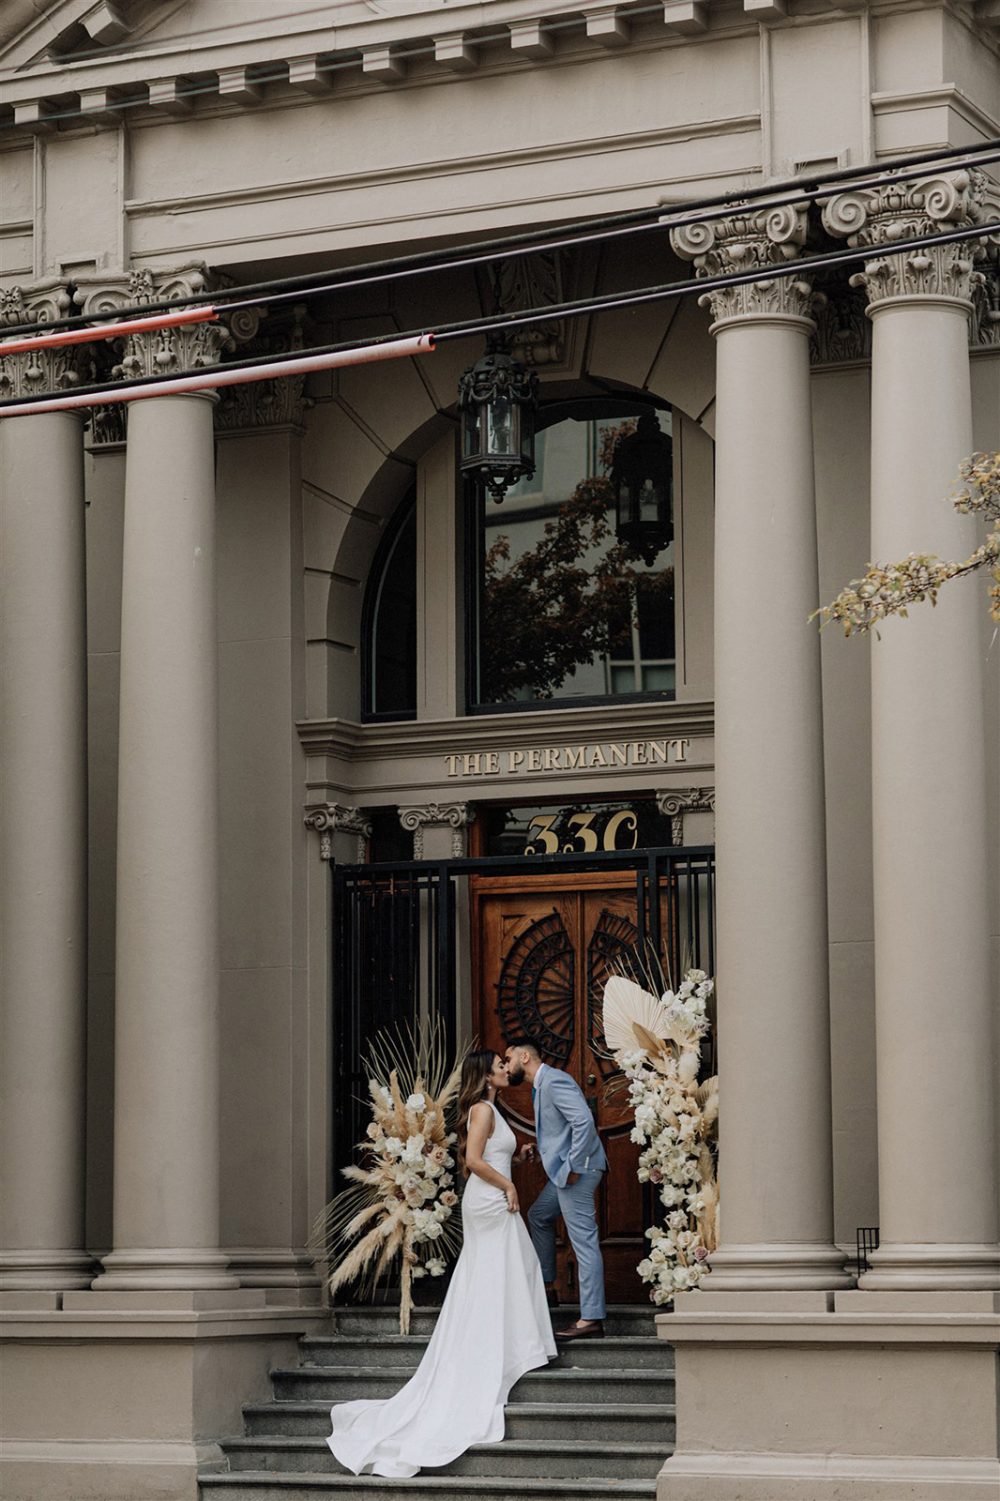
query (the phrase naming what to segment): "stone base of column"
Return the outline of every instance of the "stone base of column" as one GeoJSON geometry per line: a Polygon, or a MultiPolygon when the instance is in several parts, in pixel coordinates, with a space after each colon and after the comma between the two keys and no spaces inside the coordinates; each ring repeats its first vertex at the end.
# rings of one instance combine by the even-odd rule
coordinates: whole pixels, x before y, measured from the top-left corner
{"type": "Polygon", "coordinates": [[[231,1273],[238,1278],[241,1288],[262,1290],[266,1302],[288,1306],[314,1306],[323,1302],[323,1284],[312,1260],[305,1252],[276,1248],[230,1249],[227,1253],[231,1273]]]}
{"type": "Polygon", "coordinates": [[[845,1269],[845,1254],[832,1244],[808,1243],[759,1243],[740,1245],[725,1245],[711,1256],[711,1274],[704,1284],[706,1290],[732,1292],[831,1291],[853,1287],[854,1279],[845,1269]]]}
{"type": "Polygon", "coordinates": [[[778,1296],[721,1297],[698,1293],[679,1295],[675,1312],[657,1318],[658,1333],[674,1345],[676,1362],[677,1442],[657,1481],[657,1501],[904,1501],[991,1501],[1000,1487],[1000,1455],[996,1419],[1000,1385],[1000,1296],[988,1293],[904,1295],[866,1294],[857,1290],[833,1295],[831,1312],[811,1312],[801,1304],[818,1295],[791,1294],[783,1308],[778,1296]]]}
{"type": "Polygon", "coordinates": [[[90,1287],[94,1271],[94,1259],[84,1251],[33,1249],[0,1251],[0,1294],[8,1292],[31,1292],[56,1293],[63,1290],[90,1287]]]}
{"type": "Polygon", "coordinates": [[[166,1249],[130,1249],[116,1250],[103,1258],[104,1272],[92,1282],[93,1289],[102,1291],[214,1289],[237,1290],[240,1285],[237,1277],[230,1273],[228,1257],[221,1252],[195,1248],[166,1249]]]}
{"type": "Polygon", "coordinates": [[[859,1287],[871,1291],[926,1292],[947,1291],[966,1292],[1000,1290],[1000,1244],[958,1244],[952,1245],[887,1243],[871,1254],[871,1269],[860,1276],[859,1287]]]}

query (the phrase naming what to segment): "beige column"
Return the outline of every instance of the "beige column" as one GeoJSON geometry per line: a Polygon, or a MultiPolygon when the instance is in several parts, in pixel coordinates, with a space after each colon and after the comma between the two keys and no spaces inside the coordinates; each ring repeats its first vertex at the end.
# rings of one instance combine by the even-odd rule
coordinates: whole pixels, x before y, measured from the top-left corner
{"type": "MultiPolygon", "coordinates": [[[[1000,1288],[991,1040],[984,702],[985,643],[982,592],[965,581],[946,587],[936,610],[914,609],[909,619],[885,622],[872,646],[872,746],[880,1245],[862,1287],[898,1290],[1000,1288]]],[[[947,499],[956,488],[958,464],[972,449],[969,343],[973,247],[964,243],[886,257],[894,240],[976,223],[981,211],[981,185],[966,174],[839,196],[827,205],[823,216],[829,229],[873,250],[858,281],[867,287],[872,325],[872,557],[889,562],[919,551],[954,560],[967,556],[978,542],[974,519],[957,513],[947,499]]]]}
{"type": "Polygon", "coordinates": [[[709,294],[717,345],[715,639],[717,924],[719,1021],[721,1242],[706,1289],[732,1291],[828,1290],[849,1284],[833,1236],[827,907],[821,684],[818,636],[806,618],[819,603],[809,370],[810,286],[799,278],[765,279],[772,266],[795,257],[806,233],[804,217],[788,209],[742,216],[673,234],[674,247],[704,274],[761,268],[762,281],[709,294]]]}
{"type": "MultiPolygon", "coordinates": [[[[82,423],[76,414],[53,414],[0,421],[0,901],[0,1291],[43,1296],[89,1285],[92,1264],[84,1245],[84,1087],[85,1083],[87,807],[85,563],[82,423]]],[[[0,356],[0,388],[6,396],[59,388],[73,379],[70,358],[56,354],[0,356]]],[[[6,294],[2,309],[12,321],[65,314],[69,299],[56,286],[31,295],[6,294]]]]}
{"type": "MultiPolygon", "coordinates": [[[[217,650],[215,564],[214,396],[190,395],[139,402],[130,408],[127,437],[122,605],[117,870],[114,1206],[114,1248],[94,1286],[100,1290],[235,1288],[219,1245],[219,994],[217,650]]],[[[198,329],[131,340],[122,368],[127,375],[212,363],[222,334],[198,329]]],[[[154,285],[147,273],[132,277],[128,296],[179,295],[200,283],[190,275],[154,285]]]]}

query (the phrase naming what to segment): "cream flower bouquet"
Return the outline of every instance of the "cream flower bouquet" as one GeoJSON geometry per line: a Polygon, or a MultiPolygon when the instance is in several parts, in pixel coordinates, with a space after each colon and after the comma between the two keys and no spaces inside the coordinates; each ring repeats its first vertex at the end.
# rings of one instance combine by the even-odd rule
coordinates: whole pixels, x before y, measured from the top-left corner
{"type": "Polygon", "coordinates": [[[372,1117],[364,1140],[356,1148],[362,1163],[341,1170],[353,1185],[336,1196],[318,1220],[313,1239],[330,1267],[329,1286],[332,1293],[352,1282],[359,1282],[362,1293],[370,1293],[399,1258],[401,1335],[409,1333],[413,1279],[444,1274],[448,1257],[456,1253],[461,1241],[460,1219],[454,1214],[459,1202],[455,1187],[455,1134],[449,1122],[457,1097],[462,1065],[447,1066],[441,1028],[429,1025],[414,1033],[382,1033],[370,1048],[366,1062],[372,1117]]]}
{"type": "Polygon", "coordinates": [[[689,969],[676,992],[664,987],[658,995],[626,975],[612,976],[605,985],[603,1034],[626,1081],[635,1121],[630,1139],[641,1147],[638,1168],[639,1181],[654,1184],[666,1213],[664,1223],[646,1229],[650,1253],[637,1265],[640,1278],[651,1285],[651,1300],[659,1306],[671,1302],[677,1291],[696,1288],[709,1269],[708,1256],[717,1246],[719,1197],[712,1146],[716,1136],[718,1113],[718,1076],[698,1082],[702,1042],[709,1029],[708,1006],[714,983],[701,969],[689,969]]]}

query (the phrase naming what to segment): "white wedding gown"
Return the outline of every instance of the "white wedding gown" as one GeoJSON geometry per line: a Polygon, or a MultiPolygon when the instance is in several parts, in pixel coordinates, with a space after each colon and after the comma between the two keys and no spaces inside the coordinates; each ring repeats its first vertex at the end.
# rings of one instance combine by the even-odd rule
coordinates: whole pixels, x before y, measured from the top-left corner
{"type": "MultiPolygon", "coordinates": [[[[525,1372],[545,1365],[557,1353],[539,1263],[521,1215],[509,1212],[503,1191],[470,1174],[462,1197],[463,1247],[427,1349],[412,1379],[390,1399],[352,1401],[332,1407],[332,1433],[327,1441],[336,1459],[350,1471],[396,1478],[415,1476],[422,1467],[445,1465],[475,1443],[500,1442],[505,1432],[504,1408],[511,1388],[525,1372]]],[[[483,1152],[486,1162],[508,1178],[516,1141],[513,1133],[494,1106],[494,1129],[483,1152]]]]}

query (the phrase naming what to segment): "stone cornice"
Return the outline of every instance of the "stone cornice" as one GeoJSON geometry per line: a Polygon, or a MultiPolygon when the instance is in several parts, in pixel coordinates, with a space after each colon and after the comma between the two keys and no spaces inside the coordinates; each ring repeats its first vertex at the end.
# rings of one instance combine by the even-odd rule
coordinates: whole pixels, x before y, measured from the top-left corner
{"type": "MultiPolygon", "coordinates": [[[[783,20],[790,0],[743,0],[742,12],[715,0],[664,0],[653,8],[639,0],[495,0],[490,4],[392,6],[379,15],[360,3],[344,5],[336,24],[318,26],[293,16],[250,20],[234,34],[209,31],[157,41],[154,27],[142,38],[127,37],[128,50],[116,52],[113,44],[83,58],[47,56],[0,70],[0,114],[12,111],[14,128],[33,132],[60,127],[54,115],[79,109],[90,122],[107,125],[151,111],[173,115],[214,107],[257,107],[275,91],[304,98],[416,82],[557,62],[563,55],[598,57],[627,48],[690,43],[704,33],[731,35],[783,20]]],[[[825,8],[839,13],[854,7],[843,0],[819,0],[825,8]]]]}
{"type": "Polygon", "coordinates": [[[300,721],[296,726],[307,757],[334,757],[346,763],[447,755],[459,744],[470,751],[486,750],[500,743],[520,747],[544,746],[562,738],[593,741],[687,736],[693,738],[714,734],[714,705],[709,702],[650,703],[546,710],[473,716],[438,721],[361,724],[341,719],[300,721]]]}

